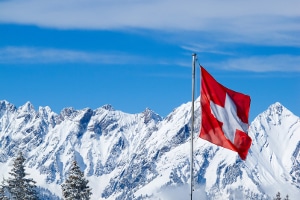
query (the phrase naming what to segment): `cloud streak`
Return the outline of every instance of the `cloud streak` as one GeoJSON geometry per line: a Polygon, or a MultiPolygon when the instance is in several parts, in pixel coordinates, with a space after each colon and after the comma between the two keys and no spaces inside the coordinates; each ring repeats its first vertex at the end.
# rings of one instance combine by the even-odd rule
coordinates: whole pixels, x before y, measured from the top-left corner
{"type": "Polygon", "coordinates": [[[224,61],[220,63],[211,63],[210,66],[212,66],[216,68],[221,68],[227,70],[231,70],[259,72],[300,72],[300,56],[287,55],[283,55],[279,54],[281,55],[263,56],[264,57],[260,56],[244,57],[235,59],[230,59],[226,61],[224,61]]]}
{"type": "Polygon", "coordinates": [[[53,49],[26,47],[18,47],[12,46],[10,47],[0,48],[0,63],[5,63],[12,64],[16,63],[18,64],[23,63],[30,64],[34,64],[65,63],[83,63],[106,64],[124,64],[140,62],[147,59],[146,58],[139,56],[130,55],[125,53],[119,52],[110,53],[90,52],[80,51],[61,49],[53,49]]]}
{"type": "MultiPolygon", "coordinates": [[[[0,2],[0,17],[1,21],[5,22],[35,23],[40,25],[73,28],[105,28],[132,27],[155,28],[178,28],[195,29],[208,28],[213,21],[221,21],[234,18],[239,19],[227,24],[240,24],[247,21],[247,26],[251,26],[251,22],[270,20],[275,16],[291,18],[300,16],[297,5],[300,6],[299,2],[295,0],[284,2],[278,0],[274,0],[243,2],[234,0],[213,2],[209,1],[193,0],[184,1],[176,0],[156,0],[152,1],[138,0],[124,0],[120,1],[114,0],[109,1],[105,0],[67,0],[63,1],[55,0],[29,0],[25,1],[19,0],[10,0],[0,2]],[[262,16],[266,18],[259,18],[262,16]],[[253,16],[254,21],[251,20],[253,16]]],[[[218,30],[218,27],[213,28],[218,30]]]]}
{"type": "Polygon", "coordinates": [[[300,29],[298,23],[300,16],[299,10],[300,2],[296,0],[282,1],[278,0],[252,1],[239,1],[235,0],[221,1],[187,0],[189,1],[173,0],[156,0],[152,1],[138,0],[124,0],[120,1],[114,0],[66,0],[62,1],[56,0],[9,0],[0,2],[0,22],[5,23],[30,24],[46,27],[51,27],[65,29],[93,29],[104,30],[137,28],[142,29],[151,29],[167,31],[201,31],[225,34],[229,35],[222,40],[238,41],[243,40],[274,42],[273,40],[285,42],[289,41],[300,45],[300,42],[295,33],[299,33],[300,29]]]}
{"type": "MultiPolygon", "coordinates": [[[[153,59],[153,58],[119,52],[106,53],[68,50],[64,49],[23,47],[15,47],[10,47],[0,48],[0,64],[40,64],[63,63],[77,63],[100,64],[106,65],[117,64],[131,64],[144,63],[163,66],[168,65],[186,67],[190,67],[185,60],[177,59],[157,58],[153,59]]],[[[245,71],[258,72],[300,72],[300,56],[294,55],[286,55],[278,54],[280,55],[264,56],[257,56],[236,58],[223,61],[209,62],[205,64],[208,66],[225,70],[245,71]]],[[[219,54],[223,54],[223,52],[213,52],[219,54]]]]}
{"type": "MultiPolygon", "coordinates": [[[[235,52],[227,51],[234,45],[248,44],[260,46],[287,46],[300,47],[300,28],[299,24],[300,16],[299,10],[300,1],[296,0],[280,1],[282,0],[249,1],[227,0],[229,1],[181,0],[155,0],[151,1],[141,0],[56,0],[6,0],[0,2],[0,23],[30,24],[45,27],[65,29],[114,30],[151,30],[151,37],[158,37],[162,41],[167,41],[180,46],[185,53],[195,52],[222,57],[231,57],[225,61],[215,60],[210,65],[219,68],[223,65],[225,70],[237,70],[258,72],[275,71],[299,71],[300,58],[297,52],[289,52],[290,54],[278,54],[267,56],[261,56],[259,52],[249,55],[244,54],[237,58],[235,52]],[[168,34],[161,34],[162,31],[168,34]]],[[[186,60],[179,58],[171,60],[166,58],[153,58],[142,55],[135,55],[123,52],[97,52],[79,51],[66,49],[10,46],[0,48],[0,63],[88,63],[111,64],[126,64],[147,63],[161,65],[169,65],[186,66],[186,60]]]]}
{"type": "Polygon", "coordinates": [[[75,63],[98,64],[106,66],[107,65],[134,65],[144,63],[148,65],[158,66],[172,66],[176,65],[179,66],[186,67],[186,62],[180,58],[176,59],[158,58],[159,57],[152,58],[151,56],[143,55],[132,54],[124,52],[117,51],[111,52],[99,52],[81,51],[66,49],[48,48],[28,47],[12,46],[0,48],[0,64],[57,64],[64,63],[66,64],[75,63]]]}

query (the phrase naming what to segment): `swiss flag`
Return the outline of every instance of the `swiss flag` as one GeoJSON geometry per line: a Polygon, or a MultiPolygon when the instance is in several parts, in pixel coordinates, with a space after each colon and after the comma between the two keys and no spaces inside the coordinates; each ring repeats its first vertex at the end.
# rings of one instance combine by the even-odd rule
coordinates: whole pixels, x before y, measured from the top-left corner
{"type": "Polygon", "coordinates": [[[250,97],[247,95],[229,89],[219,83],[201,66],[201,98],[202,120],[202,125],[200,133],[200,138],[204,139],[219,146],[238,152],[241,159],[245,160],[252,142],[251,138],[246,134],[249,126],[248,119],[250,104],[250,97]]]}

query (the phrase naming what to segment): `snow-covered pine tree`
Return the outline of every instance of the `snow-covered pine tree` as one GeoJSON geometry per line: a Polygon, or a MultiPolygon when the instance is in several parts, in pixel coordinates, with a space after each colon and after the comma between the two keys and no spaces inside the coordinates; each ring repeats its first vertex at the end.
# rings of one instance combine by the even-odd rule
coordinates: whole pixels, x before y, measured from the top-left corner
{"type": "Polygon", "coordinates": [[[35,181],[32,180],[34,179],[25,178],[26,174],[25,171],[25,167],[24,165],[25,159],[22,153],[20,151],[14,161],[12,170],[9,173],[12,177],[7,180],[8,185],[7,187],[11,197],[11,199],[21,200],[36,200],[37,198],[35,189],[36,189],[35,181]]]}
{"type": "Polygon", "coordinates": [[[276,200],[281,200],[281,195],[279,191],[276,195],[277,196],[273,199],[276,200]]]}
{"type": "Polygon", "coordinates": [[[88,180],[84,179],[84,174],[80,169],[76,161],[74,160],[70,169],[68,178],[64,181],[66,182],[61,185],[62,189],[63,198],[66,200],[89,200],[91,195],[91,190],[87,184],[88,184],[88,180]]]}
{"type": "Polygon", "coordinates": [[[7,186],[5,184],[4,178],[0,186],[0,200],[8,200],[7,193],[8,193],[7,190],[7,186]]]}

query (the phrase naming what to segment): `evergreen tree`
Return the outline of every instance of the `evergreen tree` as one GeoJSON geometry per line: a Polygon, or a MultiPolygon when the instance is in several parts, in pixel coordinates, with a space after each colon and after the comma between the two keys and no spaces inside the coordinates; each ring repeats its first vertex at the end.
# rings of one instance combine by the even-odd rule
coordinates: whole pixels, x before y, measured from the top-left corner
{"type": "Polygon", "coordinates": [[[91,190],[87,184],[88,184],[88,180],[85,179],[84,176],[83,172],[81,172],[79,167],[76,161],[74,160],[70,169],[68,178],[64,181],[66,182],[61,185],[62,189],[63,198],[66,200],[89,200],[91,195],[91,190]]]}
{"type": "Polygon", "coordinates": [[[37,198],[35,189],[36,189],[35,183],[37,183],[31,179],[26,178],[24,177],[28,174],[25,173],[25,167],[24,165],[25,159],[20,151],[19,153],[14,161],[12,170],[9,173],[12,177],[7,180],[8,185],[7,187],[9,192],[12,199],[21,200],[36,200],[37,198]]]}
{"type": "Polygon", "coordinates": [[[4,180],[4,178],[0,186],[0,200],[8,200],[8,197],[6,196],[8,192],[7,190],[7,186],[3,183],[5,183],[4,180]]]}
{"type": "Polygon", "coordinates": [[[287,194],[284,200],[289,200],[289,196],[287,194]]]}
{"type": "Polygon", "coordinates": [[[273,199],[276,200],[281,200],[280,192],[279,192],[275,195],[277,196],[273,199]]]}

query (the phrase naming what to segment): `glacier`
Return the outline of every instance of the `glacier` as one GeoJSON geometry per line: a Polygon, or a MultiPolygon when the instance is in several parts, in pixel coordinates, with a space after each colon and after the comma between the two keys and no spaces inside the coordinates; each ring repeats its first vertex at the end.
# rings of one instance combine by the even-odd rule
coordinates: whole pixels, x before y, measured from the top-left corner
{"type": "MultiPolygon", "coordinates": [[[[21,150],[26,158],[26,172],[33,178],[44,193],[49,193],[49,199],[57,199],[61,197],[61,190],[60,185],[64,182],[73,159],[77,161],[88,180],[93,193],[92,199],[185,199],[189,199],[190,169],[190,130],[191,102],[185,103],[176,108],[167,116],[163,118],[149,108],[138,114],[131,114],[116,110],[110,105],[106,105],[94,110],[87,108],[80,110],[65,108],[58,114],[52,111],[48,106],[35,109],[29,101],[18,108],[9,102],[2,100],[0,104],[0,178],[8,178],[14,156],[21,150]]],[[[198,137],[201,117],[199,98],[195,102],[194,167],[193,175],[195,180],[194,195],[195,199],[273,199],[278,191],[284,196],[288,194],[291,200],[297,199],[300,193],[300,119],[278,102],[272,105],[254,119],[249,128],[249,135],[253,141],[246,161],[242,161],[236,153],[210,143],[198,137]]]]}

